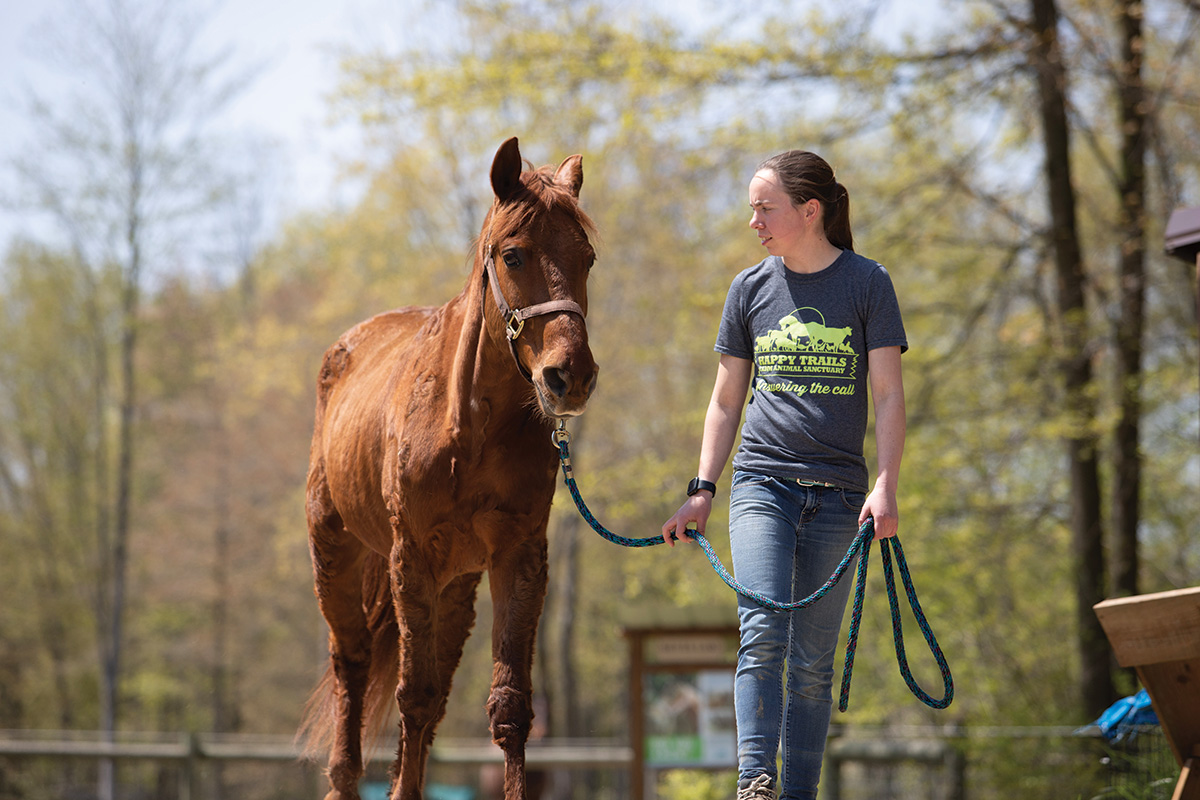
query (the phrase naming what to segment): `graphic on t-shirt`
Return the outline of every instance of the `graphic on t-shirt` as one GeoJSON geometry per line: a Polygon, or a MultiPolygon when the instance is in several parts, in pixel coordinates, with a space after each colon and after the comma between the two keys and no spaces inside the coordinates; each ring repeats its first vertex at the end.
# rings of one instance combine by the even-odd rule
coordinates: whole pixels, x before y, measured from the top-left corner
{"type": "Polygon", "coordinates": [[[780,320],[779,327],[757,338],[755,344],[755,361],[757,368],[756,391],[791,392],[799,395],[814,394],[854,395],[855,391],[855,377],[858,357],[850,343],[851,327],[828,327],[820,311],[809,306],[795,310],[780,320]]]}

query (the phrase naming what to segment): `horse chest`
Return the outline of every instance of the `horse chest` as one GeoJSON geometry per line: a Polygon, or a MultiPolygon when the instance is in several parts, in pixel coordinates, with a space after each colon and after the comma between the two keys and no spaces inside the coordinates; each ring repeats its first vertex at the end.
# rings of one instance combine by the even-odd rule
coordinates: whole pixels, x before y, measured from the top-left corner
{"type": "Polygon", "coordinates": [[[435,447],[425,438],[407,437],[395,442],[396,462],[390,469],[385,468],[384,495],[394,494],[403,505],[410,508],[418,505],[427,512],[436,511],[437,517],[469,516],[467,509],[481,502],[490,508],[500,508],[521,514],[548,504],[553,494],[555,471],[553,452],[547,447],[539,448],[526,441],[522,447],[506,446],[499,442],[466,443],[451,441],[435,447]]]}
{"type": "Polygon", "coordinates": [[[473,444],[448,439],[435,447],[429,437],[413,436],[396,441],[396,463],[385,477],[384,492],[399,536],[409,535],[434,547],[422,557],[447,565],[447,571],[482,570],[498,550],[544,531],[554,490],[555,465],[551,448],[537,448],[532,442],[502,437],[473,444]]]}

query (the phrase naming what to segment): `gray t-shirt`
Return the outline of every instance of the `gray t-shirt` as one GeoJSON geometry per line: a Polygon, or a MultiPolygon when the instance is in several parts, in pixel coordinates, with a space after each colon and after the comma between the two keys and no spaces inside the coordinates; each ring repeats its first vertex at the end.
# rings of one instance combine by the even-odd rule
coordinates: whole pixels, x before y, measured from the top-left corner
{"type": "Polygon", "coordinates": [[[774,476],[828,482],[847,489],[868,491],[868,473],[863,453],[867,419],[867,353],[875,348],[897,346],[907,351],[907,341],[894,289],[885,267],[846,249],[828,268],[814,274],[799,274],[788,271],[779,257],[772,256],[735,276],[727,296],[715,348],[716,352],[754,361],[755,367],[740,445],[733,462],[734,468],[774,476]]]}

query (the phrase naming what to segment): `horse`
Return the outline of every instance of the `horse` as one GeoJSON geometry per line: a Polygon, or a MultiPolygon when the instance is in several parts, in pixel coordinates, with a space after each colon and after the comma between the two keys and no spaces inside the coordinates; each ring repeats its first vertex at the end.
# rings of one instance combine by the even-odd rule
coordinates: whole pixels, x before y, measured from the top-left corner
{"type": "Polygon", "coordinates": [[[558,452],[552,438],[555,421],[584,413],[599,373],[588,344],[586,282],[596,256],[589,239],[596,229],[579,204],[583,157],[524,171],[516,137],[498,148],[489,173],[494,198],[476,242],[472,271],[461,293],[440,307],[407,307],[374,316],[347,331],[326,351],[320,370],[306,494],[306,510],[316,598],[329,628],[329,663],[310,701],[301,730],[312,753],[329,747],[327,800],[358,800],[357,783],[363,773],[362,741],[379,730],[393,697],[399,712],[399,746],[391,771],[391,800],[421,799],[427,758],[473,621],[477,589],[486,569],[493,603],[492,680],[486,707],[492,739],[504,753],[504,800],[525,800],[525,747],[533,718],[531,673],[536,631],[547,588],[547,524],[554,491],[558,452]]]}

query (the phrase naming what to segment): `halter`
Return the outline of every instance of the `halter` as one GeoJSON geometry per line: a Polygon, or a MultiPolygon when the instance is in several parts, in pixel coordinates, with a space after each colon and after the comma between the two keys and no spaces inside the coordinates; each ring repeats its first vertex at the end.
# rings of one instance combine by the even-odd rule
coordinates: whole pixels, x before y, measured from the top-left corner
{"type": "Polygon", "coordinates": [[[525,320],[533,317],[560,312],[569,312],[577,314],[580,318],[587,319],[584,311],[575,301],[567,299],[552,300],[523,308],[512,309],[503,296],[495,269],[489,232],[489,241],[486,248],[484,269],[482,278],[485,288],[490,282],[492,295],[504,321],[511,353],[520,373],[528,382],[532,383],[532,376],[528,369],[521,363],[516,350],[515,341],[522,331],[525,320]]]}

